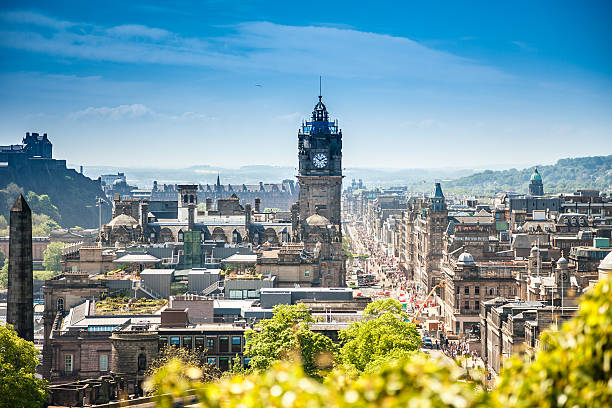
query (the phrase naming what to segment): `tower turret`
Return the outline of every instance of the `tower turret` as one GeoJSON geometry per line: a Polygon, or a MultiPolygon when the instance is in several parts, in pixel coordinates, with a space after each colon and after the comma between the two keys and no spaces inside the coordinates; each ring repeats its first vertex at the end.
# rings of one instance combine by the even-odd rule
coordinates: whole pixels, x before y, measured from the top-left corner
{"type": "Polygon", "coordinates": [[[529,194],[535,196],[540,196],[544,195],[543,183],[542,178],[538,171],[537,166],[534,170],[534,172],[530,178],[529,187],[529,194]]]}

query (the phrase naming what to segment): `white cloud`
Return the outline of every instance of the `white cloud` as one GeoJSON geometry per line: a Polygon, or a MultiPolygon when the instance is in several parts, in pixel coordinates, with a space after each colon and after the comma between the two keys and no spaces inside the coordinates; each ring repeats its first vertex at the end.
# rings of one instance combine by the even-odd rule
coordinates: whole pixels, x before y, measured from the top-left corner
{"type": "Polygon", "coordinates": [[[113,27],[107,30],[107,33],[113,36],[124,37],[138,37],[149,38],[155,40],[159,40],[172,34],[168,31],[163,29],[155,28],[151,28],[143,25],[133,24],[127,24],[113,27]]]}
{"type": "Polygon", "coordinates": [[[128,104],[111,107],[106,106],[98,107],[91,107],[75,112],[69,113],[68,118],[74,120],[94,119],[113,120],[135,119],[140,118],[149,117],[177,121],[194,121],[211,120],[213,118],[203,114],[189,111],[177,115],[157,112],[142,104],[128,104]]]}
{"type": "Polygon", "coordinates": [[[511,43],[521,49],[527,51],[535,51],[535,49],[527,44],[523,42],[519,41],[512,41],[511,43]]]}
{"type": "Polygon", "coordinates": [[[66,29],[76,24],[73,23],[59,20],[37,13],[25,11],[8,11],[0,13],[0,19],[9,23],[29,25],[33,25],[50,28],[58,30],[66,29]]]}
{"type": "Polygon", "coordinates": [[[0,46],[14,48],[64,57],[125,63],[203,66],[216,69],[284,72],[296,74],[323,74],[328,76],[345,77],[405,79],[429,80],[439,82],[477,82],[502,80],[510,77],[496,69],[471,60],[433,49],[407,38],[360,31],[346,28],[314,26],[289,26],[263,22],[246,22],[232,27],[232,32],[220,37],[186,38],[163,29],[132,24],[106,27],[61,21],[36,13],[4,13],[3,18],[12,21],[12,31],[0,32],[0,46]],[[41,35],[28,21],[38,21],[40,25],[54,28],[54,32],[41,35]],[[78,30],[68,28],[74,25],[85,28],[78,30]]]}
{"type": "Polygon", "coordinates": [[[435,124],[435,120],[431,119],[426,119],[421,121],[417,124],[417,126],[418,128],[423,129],[429,128],[435,124]]]}
{"type": "Polygon", "coordinates": [[[107,119],[111,120],[132,119],[153,114],[153,111],[141,104],[132,104],[130,105],[121,105],[114,107],[89,107],[83,110],[71,113],[68,118],[77,120],[87,118],[107,119]]]}
{"type": "Polygon", "coordinates": [[[290,113],[276,116],[277,121],[278,120],[287,120],[293,122],[299,121],[301,118],[308,117],[302,113],[298,112],[292,112],[294,113],[290,113]]]}

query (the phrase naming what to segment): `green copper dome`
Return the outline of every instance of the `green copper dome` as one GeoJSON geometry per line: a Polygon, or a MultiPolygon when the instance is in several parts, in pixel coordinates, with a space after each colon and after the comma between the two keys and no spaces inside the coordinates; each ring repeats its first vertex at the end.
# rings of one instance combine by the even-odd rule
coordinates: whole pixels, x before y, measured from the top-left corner
{"type": "Polygon", "coordinates": [[[542,179],[542,178],[537,169],[536,167],[530,179],[530,181],[541,181],[542,179]]]}

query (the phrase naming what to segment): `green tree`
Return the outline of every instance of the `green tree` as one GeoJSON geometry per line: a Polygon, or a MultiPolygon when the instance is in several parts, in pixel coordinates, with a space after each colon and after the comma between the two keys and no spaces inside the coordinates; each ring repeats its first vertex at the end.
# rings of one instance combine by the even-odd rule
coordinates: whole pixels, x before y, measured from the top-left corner
{"type": "Polygon", "coordinates": [[[9,225],[6,218],[2,215],[0,215],[0,230],[8,229],[9,225]]]}
{"type": "Polygon", "coordinates": [[[0,194],[4,199],[5,208],[10,209],[13,205],[19,194],[24,194],[23,188],[20,187],[16,184],[11,182],[2,190],[0,190],[0,194]]]}
{"type": "Polygon", "coordinates": [[[387,299],[383,299],[372,302],[366,306],[363,313],[367,316],[378,316],[384,313],[388,312],[398,317],[406,319],[408,317],[403,310],[401,303],[394,299],[388,298],[387,299]]]}
{"type": "Polygon", "coordinates": [[[0,288],[7,288],[8,286],[8,270],[9,262],[8,258],[5,258],[2,268],[0,270],[0,288]]]}
{"type": "Polygon", "coordinates": [[[34,191],[29,191],[26,195],[26,199],[32,211],[41,214],[47,215],[52,219],[56,221],[60,221],[60,215],[57,207],[54,205],[52,203],[49,196],[45,194],[41,195],[37,195],[34,191]]]}
{"type": "Polygon", "coordinates": [[[274,308],[274,316],[270,319],[263,320],[252,330],[246,330],[245,335],[246,342],[244,352],[245,357],[251,358],[250,367],[256,370],[264,370],[270,367],[273,363],[282,359],[298,360],[302,363],[304,370],[308,375],[317,376],[320,368],[329,368],[333,360],[337,355],[338,347],[328,337],[310,330],[308,324],[314,322],[309,309],[306,305],[279,305],[274,308]]]}
{"type": "Polygon", "coordinates": [[[349,328],[341,331],[339,335],[342,342],[341,354],[343,363],[358,372],[370,371],[390,355],[403,355],[418,350],[421,344],[421,339],[415,325],[407,321],[408,317],[402,310],[400,303],[392,299],[386,299],[373,302],[364,309],[364,315],[373,317],[363,321],[355,323],[349,328]]]}
{"type": "Polygon", "coordinates": [[[61,228],[59,224],[47,215],[43,214],[32,213],[32,221],[33,227],[32,232],[33,236],[49,236],[52,231],[61,228]]]}
{"type": "Polygon", "coordinates": [[[35,370],[38,363],[37,355],[38,353],[33,343],[20,338],[10,325],[6,327],[0,325],[0,407],[41,407],[46,400],[46,383],[35,377],[35,370]]]}
{"type": "Polygon", "coordinates": [[[53,242],[48,245],[43,254],[43,265],[46,270],[57,272],[61,271],[62,248],[67,244],[61,242],[53,242]]]}

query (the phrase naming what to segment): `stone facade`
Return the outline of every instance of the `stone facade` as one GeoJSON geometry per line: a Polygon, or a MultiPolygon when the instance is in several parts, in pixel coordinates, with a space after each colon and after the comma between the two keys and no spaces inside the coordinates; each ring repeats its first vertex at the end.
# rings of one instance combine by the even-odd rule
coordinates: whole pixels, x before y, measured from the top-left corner
{"type": "Polygon", "coordinates": [[[97,378],[102,375],[108,374],[110,370],[111,350],[110,333],[106,332],[90,332],[82,330],[77,332],[60,334],[58,331],[52,338],[51,346],[53,355],[50,374],[48,378],[51,383],[59,383],[81,379],[97,378]]]}
{"type": "Polygon", "coordinates": [[[515,277],[524,267],[523,263],[501,262],[484,262],[476,263],[471,254],[464,252],[456,258],[451,254],[446,255],[442,265],[442,278],[445,285],[442,292],[442,313],[447,331],[459,334],[468,332],[474,329],[478,330],[481,303],[499,296],[504,296],[510,298],[517,296],[518,288],[515,277]]]}
{"type": "Polygon", "coordinates": [[[111,370],[112,374],[120,376],[126,379],[131,385],[131,389],[137,394],[142,395],[142,383],[145,378],[145,373],[151,363],[158,355],[158,337],[157,333],[142,332],[114,332],[110,338],[112,349],[112,357],[111,370]]]}
{"type": "Polygon", "coordinates": [[[65,246],[62,250],[62,270],[67,273],[75,272],[79,272],[83,274],[92,275],[102,274],[116,269],[117,265],[113,262],[116,258],[115,253],[107,249],[95,246],[85,246],[81,243],[78,243],[65,246]]]}
{"type": "Polygon", "coordinates": [[[99,298],[101,294],[108,291],[103,282],[96,280],[90,279],[87,274],[71,274],[66,273],[45,281],[44,290],[45,307],[43,317],[44,329],[43,358],[42,374],[45,378],[49,378],[53,362],[53,354],[51,344],[49,340],[53,331],[55,326],[61,320],[61,316],[72,307],[82,302],[87,299],[95,299],[99,298]]]}
{"type": "MultiPolygon", "coordinates": [[[[48,237],[32,237],[32,259],[34,264],[42,265],[42,262],[44,258],[44,252],[51,241],[48,237]]],[[[0,252],[4,254],[4,256],[8,258],[9,251],[9,247],[10,237],[0,237],[0,252]]]]}
{"type": "Polygon", "coordinates": [[[412,214],[403,219],[413,219],[413,226],[407,230],[412,230],[412,236],[409,240],[410,244],[403,245],[413,252],[406,257],[412,262],[407,264],[416,280],[420,284],[419,291],[427,293],[441,281],[440,263],[443,253],[443,236],[448,224],[448,211],[440,183],[436,183],[434,194],[428,198],[423,198],[415,201],[411,209],[412,214]]]}

